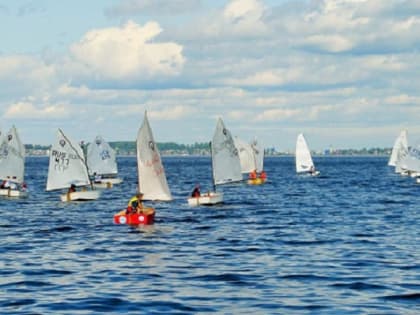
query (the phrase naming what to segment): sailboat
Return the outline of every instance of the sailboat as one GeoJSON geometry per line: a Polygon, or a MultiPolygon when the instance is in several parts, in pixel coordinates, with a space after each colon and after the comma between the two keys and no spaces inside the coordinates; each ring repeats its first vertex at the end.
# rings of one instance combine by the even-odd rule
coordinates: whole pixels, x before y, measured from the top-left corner
{"type": "Polygon", "coordinates": [[[244,141],[237,137],[235,137],[234,142],[237,149],[238,149],[242,174],[246,174],[255,173],[256,178],[248,178],[248,184],[252,184],[256,185],[264,183],[266,181],[266,177],[257,176],[257,173],[263,172],[264,151],[260,148],[259,144],[256,139],[252,143],[248,143],[244,141]]]}
{"type": "MultiPolygon", "coordinates": [[[[411,146],[406,155],[399,161],[397,165],[406,173],[411,176],[411,177],[416,178],[420,177],[420,140],[415,146],[411,146]]],[[[418,178],[416,182],[419,182],[418,178]]]]}
{"type": "Polygon", "coordinates": [[[87,164],[85,162],[82,148],[66,136],[61,129],[58,129],[56,140],[53,144],[50,151],[47,183],[46,190],[48,191],[66,189],[74,185],[75,187],[80,186],[84,188],[80,191],[67,192],[59,196],[62,202],[81,200],[79,201],[90,200],[94,200],[100,197],[100,190],[87,189],[92,187],[88,174],[87,164]]]}
{"type": "Polygon", "coordinates": [[[195,197],[188,198],[188,204],[192,206],[199,205],[211,205],[223,202],[223,194],[220,192],[216,192],[216,186],[218,185],[237,182],[242,180],[241,168],[238,150],[235,146],[233,138],[230,132],[226,128],[221,118],[219,118],[216,127],[211,144],[212,175],[214,191],[195,197]]]}
{"type": "MultiPolygon", "coordinates": [[[[154,140],[152,132],[147,116],[147,112],[145,112],[144,119],[142,124],[138,132],[136,141],[137,151],[138,186],[138,190],[143,193],[143,200],[166,201],[172,200],[172,196],[169,189],[164,169],[158,148],[154,140]]],[[[114,222],[118,224],[154,224],[155,209],[151,208],[145,208],[141,213],[127,214],[125,209],[114,215],[114,222]]]]}
{"type": "Polygon", "coordinates": [[[407,130],[402,130],[397,138],[394,143],[394,144],[388,164],[390,166],[394,166],[395,168],[395,172],[404,175],[407,173],[404,169],[404,165],[401,162],[408,153],[409,152],[408,147],[408,135],[407,130]]]}
{"type": "Polygon", "coordinates": [[[87,150],[86,159],[90,177],[93,178],[93,185],[98,188],[111,188],[114,184],[118,184],[122,182],[122,179],[117,177],[118,173],[118,169],[116,161],[116,155],[114,150],[101,136],[97,136],[94,141],[87,146],[87,150]]]}
{"type": "Polygon", "coordinates": [[[17,129],[13,126],[5,137],[0,134],[0,178],[2,181],[0,188],[0,196],[17,197],[27,197],[28,194],[24,180],[25,148],[18,135],[17,129]]]}
{"type": "Polygon", "coordinates": [[[296,143],[295,161],[296,165],[296,172],[299,173],[306,173],[315,176],[320,174],[320,172],[315,170],[315,168],[311,155],[310,151],[303,134],[302,133],[298,135],[296,143]]]}

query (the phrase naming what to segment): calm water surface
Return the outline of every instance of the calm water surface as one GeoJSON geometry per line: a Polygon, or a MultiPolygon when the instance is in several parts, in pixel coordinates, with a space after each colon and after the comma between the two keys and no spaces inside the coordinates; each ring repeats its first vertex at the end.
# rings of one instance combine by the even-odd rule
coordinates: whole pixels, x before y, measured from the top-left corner
{"type": "Polygon", "coordinates": [[[61,204],[58,192],[45,192],[48,159],[31,157],[26,160],[26,180],[30,189],[30,197],[25,200],[0,200],[0,313],[5,314],[96,314],[100,313],[161,314],[188,314],[207,313],[230,314],[420,314],[420,222],[419,199],[420,187],[412,179],[399,177],[386,164],[388,158],[314,158],[323,175],[317,178],[296,176],[293,158],[266,158],[266,165],[269,181],[261,186],[236,185],[221,187],[225,194],[225,204],[219,206],[192,208],[187,205],[186,198],[197,181],[204,191],[210,187],[210,158],[172,157],[163,159],[174,201],[169,203],[154,203],[157,212],[155,225],[136,228],[112,224],[113,214],[124,207],[136,188],[136,161],[133,157],[119,158],[119,169],[125,183],[104,192],[101,201],[61,204]]]}

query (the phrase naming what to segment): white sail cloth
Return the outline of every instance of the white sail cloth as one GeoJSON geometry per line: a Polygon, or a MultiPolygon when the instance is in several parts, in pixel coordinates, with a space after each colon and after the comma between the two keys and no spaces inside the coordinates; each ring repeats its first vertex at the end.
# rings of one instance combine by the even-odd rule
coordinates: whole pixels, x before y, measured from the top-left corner
{"type": "Polygon", "coordinates": [[[67,188],[72,184],[78,186],[86,186],[90,184],[90,182],[86,166],[82,149],[77,143],[65,136],[61,129],[59,129],[56,136],[56,140],[51,147],[49,158],[49,165],[46,191],[67,188]]]}
{"type": "Polygon", "coordinates": [[[144,119],[137,136],[137,158],[138,176],[139,190],[144,194],[143,199],[146,200],[159,200],[166,201],[173,200],[168,186],[164,169],[158,148],[154,140],[151,128],[147,116],[147,112],[145,112],[144,119]]]}
{"type": "Polygon", "coordinates": [[[242,181],[242,177],[240,161],[238,151],[234,144],[233,138],[230,132],[226,128],[221,118],[219,118],[216,127],[211,145],[213,175],[214,185],[229,183],[230,182],[242,181]]]}
{"type": "Polygon", "coordinates": [[[402,130],[397,138],[394,143],[394,144],[388,164],[390,166],[397,166],[399,162],[400,161],[407,155],[408,151],[408,139],[407,130],[402,130]]]}
{"type": "Polygon", "coordinates": [[[87,164],[90,176],[96,173],[98,175],[114,175],[118,173],[118,169],[116,161],[116,156],[115,151],[111,147],[101,136],[97,136],[94,141],[94,142],[89,144],[87,148],[87,164]]]}
{"type": "Polygon", "coordinates": [[[12,180],[17,182],[22,183],[24,179],[25,150],[25,148],[19,137],[17,130],[14,125],[5,137],[1,136],[0,151],[0,179],[7,180],[12,180]]]}
{"type": "Polygon", "coordinates": [[[251,145],[237,137],[234,138],[235,147],[237,148],[239,155],[241,168],[241,172],[244,173],[249,173],[254,170],[256,169],[256,163],[254,153],[254,151],[251,145]]]}
{"type": "Polygon", "coordinates": [[[297,138],[296,145],[295,159],[296,165],[296,172],[298,173],[305,172],[309,172],[313,167],[314,169],[314,164],[312,159],[311,154],[303,134],[299,134],[297,138]]]}

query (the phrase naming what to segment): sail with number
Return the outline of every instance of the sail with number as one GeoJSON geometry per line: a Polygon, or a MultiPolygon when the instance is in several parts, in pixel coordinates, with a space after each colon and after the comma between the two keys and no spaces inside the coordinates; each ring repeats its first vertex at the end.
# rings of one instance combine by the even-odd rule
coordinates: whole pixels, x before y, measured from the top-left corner
{"type": "Polygon", "coordinates": [[[94,142],[89,144],[87,148],[87,164],[89,172],[89,175],[97,174],[100,175],[115,175],[118,173],[118,169],[116,161],[116,156],[115,151],[111,147],[101,136],[97,136],[94,141],[94,142]]]}
{"type": "Polygon", "coordinates": [[[59,129],[56,136],[56,140],[50,149],[48,174],[46,191],[67,188],[72,184],[78,186],[86,186],[90,184],[87,168],[85,162],[83,151],[81,146],[64,135],[63,131],[59,129]]]}
{"type": "Polygon", "coordinates": [[[235,146],[233,138],[230,132],[226,128],[221,118],[219,117],[211,145],[212,160],[213,180],[215,185],[228,183],[232,182],[241,181],[242,179],[240,160],[237,148],[235,146]]]}
{"type": "Polygon", "coordinates": [[[14,125],[5,137],[1,136],[0,151],[0,179],[5,180],[12,180],[19,183],[22,183],[24,179],[25,150],[24,144],[20,140],[17,130],[14,125]]]}
{"type": "Polygon", "coordinates": [[[154,140],[151,128],[147,116],[147,112],[145,112],[143,122],[138,132],[137,139],[137,161],[139,190],[144,194],[143,199],[146,200],[159,200],[166,201],[173,200],[168,186],[164,169],[158,148],[154,140]]]}
{"type": "Polygon", "coordinates": [[[312,159],[311,154],[303,134],[299,134],[297,138],[296,145],[295,159],[296,165],[296,171],[297,173],[308,172],[313,168],[314,168],[314,164],[312,159]]]}

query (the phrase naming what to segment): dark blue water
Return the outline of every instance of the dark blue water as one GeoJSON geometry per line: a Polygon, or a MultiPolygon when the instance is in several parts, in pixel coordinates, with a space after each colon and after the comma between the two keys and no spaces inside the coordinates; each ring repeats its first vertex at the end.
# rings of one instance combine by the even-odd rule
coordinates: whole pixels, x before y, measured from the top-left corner
{"type": "Polygon", "coordinates": [[[206,158],[164,158],[167,176],[175,201],[168,203],[154,203],[157,212],[155,225],[137,228],[112,224],[113,214],[124,207],[136,188],[136,169],[135,158],[119,158],[120,175],[125,179],[123,184],[106,191],[101,201],[81,203],[60,203],[58,192],[45,192],[48,158],[27,158],[26,177],[31,193],[27,200],[0,200],[0,314],[96,314],[100,313],[163,314],[193,314],[202,313],[237,314],[420,314],[420,222],[419,199],[420,187],[412,179],[399,177],[386,164],[387,158],[319,158],[314,160],[322,174],[321,178],[295,176],[293,158],[266,158],[266,167],[270,182],[260,186],[235,185],[223,187],[226,202],[222,206],[189,208],[185,199],[197,181],[204,191],[210,184],[210,160],[206,158]]]}

